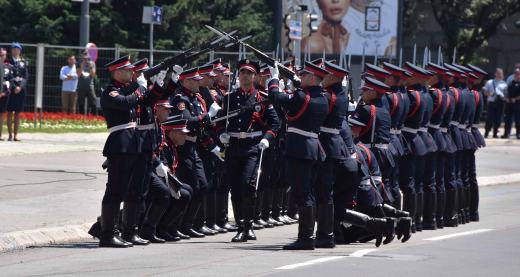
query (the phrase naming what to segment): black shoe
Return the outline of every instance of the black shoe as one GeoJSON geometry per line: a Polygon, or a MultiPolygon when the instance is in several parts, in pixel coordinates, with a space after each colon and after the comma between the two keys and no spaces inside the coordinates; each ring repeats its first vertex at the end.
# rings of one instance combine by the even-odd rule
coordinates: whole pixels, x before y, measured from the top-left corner
{"type": "Polygon", "coordinates": [[[206,234],[200,233],[191,228],[185,228],[187,229],[182,229],[181,232],[187,235],[192,238],[204,238],[206,234]]]}
{"type": "Polygon", "coordinates": [[[149,233],[145,233],[141,232],[140,237],[144,239],[149,241],[151,243],[164,243],[167,241],[161,237],[163,236],[158,236],[154,234],[149,233]]]}
{"type": "Polygon", "coordinates": [[[478,222],[479,220],[479,213],[477,212],[472,212],[474,213],[470,213],[470,220],[474,222],[478,222]]]}
{"type": "Polygon", "coordinates": [[[520,134],[516,134],[516,139],[520,139],[520,134]]]}
{"type": "Polygon", "coordinates": [[[395,237],[395,231],[396,223],[396,219],[394,218],[387,217],[386,219],[385,217],[386,223],[386,224],[384,233],[385,239],[383,242],[384,245],[388,244],[393,241],[393,240],[395,237]]]}
{"type": "Polygon", "coordinates": [[[100,247],[119,248],[126,248],[131,247],[134,245],[133,244],[126,241],[118,236],[114,234],[115,235],[109,236],[102,235],[100,239],[99,246],[100,247]]]}
{"type": "Polygon", "coordinates": [[[213,236],[217,234],[219,232],[209,229],[207,226],[203,225],[202,227],[195,229],[193,229],[197,232],[207,236],[213,236]]]}
{"type": "Polygon", "coordinates": [[[225,229],[229,232],[234,232],[238,230],[238,227],[237,226],[232,224],[228,222],[224,223],[226,224],[218,225],[222,228],[225,229]]]}
{"type": "Polygon", "coordinates": [[[150,243],[151,242],[147,240],[140,237],[137,233],[132,233],[134,234],[123,234],[122,238],[126,241],[131,243],[134,245],[149,245],[150,243]]]}
{"type": "Polygon", "coordinates": [[[247,242],[248,239],[247,232],[245,229],[244,223],[242,219],[238,224],[239,225],[237,233],[232,239],[231,242],[247,242]]]}
{"type": "Polygon", "coordinates": [[[267,224],[267,222],[260,218],[261,219],[258,219],[254,221],[256,224],[261,225],[265,227],[267,224]]]}
{"type": "Polygon", "coordinates": [[[510,136],[506,134],[503,135],[499,138],[504,139],[509,139],[510,136]]]}
{"type": "Polygon", "coordinates": [[[493,137],[494,138],[499,138],[498,134],[494,134],[493,137]]]}
{"type": "Polygon", "coordinates": [[[163,241],[164,242],[174,242],[182,240],[180,239],[182,238],[176,235],[171,234],[167,232],[159,232],[157,236],[160,237],[163,241]]]}
{"type": "Polygon", "coordinates": [[[273,225],[273,227],[276,226],[283,226],[284,224],[280,222],[275,220],[271,217],[270,217],[265,221],[269,224],[273,225]]]}
{"type": "Polygon", "coordinates": [[[279,216],[273,219],[276,221],[282,224],[280,225],[278,226],[287,225],[290,223],[286,223],[286,220],[284,216],[282,215],[279,216]]]}
{"type": "Polygon", "coordinates": [[[124,248],[131,247],[134,245],[131,243],[126,241],[119,236],[118,232],[115,227],[119,217],[119,203],[115,204],[102,204],[102,210],[100,220],[101,231],[100,238],[99,246],[101,247],[124,248]]]}
{"type": "Polygon", "coordinates": [[[219,233],[227,233],[228,231],[227,229],[223,228],[222,228],[216,224],[215,224],[209,228],[216,231],[219,233]]]}
{"type": "Polygon", "coordinates": [[[399,239],[403,243],[407,241],[411,238],[411,231],[412,219],[409,217],[403,217],[398,219],[395,230],[397,237],[398,241],[399,239]]]}
{"type": "Polygon", "coordinates": [[[336,245],[335,240],[333,236],[332,236],[328,238],[316,238],[315,243],[315,248],[335,248],[336,245]]]}
{"type": "Polygon", "coordinates": [[[314,239],[310,238],[306,239],[298,239],[294,242],[290,244],[283,246],[283,250],[314,250],[315,248],[315,243],[314,239]]]}
{"type": "Polygon", "coordinates": [[[451,218],[448,218],[444,217],[444,227],[458,227],[458,219],[456,215],[451,218]]]}
{"type": "Polygon", "coordinates": [[[192,238],[191,237],[177,230],[178,231],[176,231],[174,236],[180,237],[180,238],[184,240],[188,240],[192,238]]]}
{"type": "Polygon", "coordinates": [[[92,237],[97,238],[99,239],[101,234],[101,226],[99,220],[92,225],[88,232],[92,237]]]}
{"type": "Polygon", "coordinates": [[[252,223],[252,228],[255,230],[259,230],[264,228],[264,226],[260,224],[258,224],[255,222],[252,223]]]}
{"type": "Polygon", "coordinates": [[[295,219],[287,215],[285,215],[283,216],[284,222],[284,224],[289,225],[293,224],[298,223],[298,219],[295,219]]]}

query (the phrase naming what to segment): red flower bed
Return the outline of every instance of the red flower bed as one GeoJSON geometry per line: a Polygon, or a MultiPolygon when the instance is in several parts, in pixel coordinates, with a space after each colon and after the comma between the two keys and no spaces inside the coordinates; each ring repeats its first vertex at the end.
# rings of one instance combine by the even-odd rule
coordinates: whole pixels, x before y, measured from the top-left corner
{"type": "MultiPolygon", "coordinates": [[[[106,122],[103,116],[93,115],[73,114],[69,114],[58,112],[59,113],[47,112],[43,112],[42,116],[42,120],[57,121],[82,121],[95,122],[97,121],[102,123],[106,122]]],[[[22,112],[20,115],[21,120],[25,120],[29,121],[34,120],[34,112],[22,112]]],[[[38,120],[38,114],[37,117],[38,120]]]]}

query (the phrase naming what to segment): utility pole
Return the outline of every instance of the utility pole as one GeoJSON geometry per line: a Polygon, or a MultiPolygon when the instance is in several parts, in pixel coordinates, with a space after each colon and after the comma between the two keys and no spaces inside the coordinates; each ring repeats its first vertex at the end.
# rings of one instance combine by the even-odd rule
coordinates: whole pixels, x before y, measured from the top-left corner
{"type": "Polygon", "coordinates": [[[89,41],[89,12],[90,0],[83,0],[82,3],[81,7],[80,28],[80,41],[79,46],[84,47],[89,41]]]}

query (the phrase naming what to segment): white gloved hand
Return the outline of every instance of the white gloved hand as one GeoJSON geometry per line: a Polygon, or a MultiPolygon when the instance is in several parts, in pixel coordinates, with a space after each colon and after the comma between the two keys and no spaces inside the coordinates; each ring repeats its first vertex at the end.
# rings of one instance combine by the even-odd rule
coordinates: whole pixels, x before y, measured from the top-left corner
{"type": "Polygon", "coordinates": [[[139,85],[143,87],[147,88],[148,84],[147,85],[147,81],[143,74],[141,73],[137,79],[138,80],[136,80],[139,85]]]}
{"type": "Polygon", "coordinates": [[[342,81],[342,87],[345,87],[346,88],[348,84],[348,82],[346,76],[345,76],[342,81]]]}
{"type": "MultiPolygon", "coordinates": [[[[10,86],[10,82],[9,81],[5,81],[4,84],[8,89],[10,86]]],[[[0,87],[0,89],[1,89],[1,88],[0,87]]]]}
{"type": "Polygon", "coordinates": [[[211,118],[212,116],[212,118],[216,116],[219,110],[221,110],[221,107],[215,102],[212,103],[214,104],[211,104],[210,108],[208,113],[211,118]]]}
{"type": "Polygon", "coordinates": [[[279,75],[278,62],[275,61],[274,67],[269,67],[270,72],[271,76],[271,79],[279,79],[279,75]]]}
{"type": "Polygon", "coordinates": [[[181,194],[180,191],[174,191],[172,195],[173,198],[177,200],[181,198],[181,194]]]}
{"type": "Polygon", "coordinates": [[[211,152],[216,156],[217,156],[218,159],[223,162],[224,160],[221,155],[221,148],[219,146],[215,146],[210,152],[211,152]]]}
{"type": "Polygon", "coordinates": [[[160,177],[164,177],[163,178],[167,175],[168,169],[169,168],[162,163],[160,163],[155,169],[156,174],[160,177]]]}
{"type": "Polygon", "coordinates": [[[220,139],[221,143],[226,144],[228,144],[230,140],[230,135],[226,133],[222,133],[219,137],[219,141],[220,139]]]}
{"type": "Polygon", "coordinates": [[[179,75],[183,72],[183,68],[182,67],[178,65],[174,65],[172,68],[173,73],[172,71],[171,80],[175,83],[177,83],[179,79],[179,75]]]}
{"type": "Polygon", "coordinates": [[[294,77],[294,81],[297,82],[301,83],[301,79],[296,75],[294,77]]]}
{"type": "Polygon", "coordinates": [[[285,83],[283,79],[279,81],[279,91],[283,91],[285,88],[285,83]]]}
{"type": "Polygon", "coordinates": [[[259,148],[262,150],[264,150],[268,148],[269,146],[269,142],[268,140],[264,138],[264,139],[261,140],[259,144],[259,148]]]}

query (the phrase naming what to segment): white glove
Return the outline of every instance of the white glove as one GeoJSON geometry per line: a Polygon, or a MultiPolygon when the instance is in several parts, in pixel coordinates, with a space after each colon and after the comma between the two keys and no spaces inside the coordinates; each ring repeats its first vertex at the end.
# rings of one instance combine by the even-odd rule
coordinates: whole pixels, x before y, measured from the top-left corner
{"type": "Polygon", "coordinates": [[[297,76],[295,74],[294,79],[295,82],[300,82],[301,84],[301,79],[297,76]]]}
{"type": "Polygon", "coordinates": [[[174,65],[172,68],[173,72],[171,76],[171,80],[175,83],[177,83],[179,79],[179,75],[183,72],[183,68],[182,67],[178,65],[174,65]]]}
{"type": "Polygon", "coordinates": [[[342,87],[345,87],[346,88],[348,84],[347,78],[345,76],[342,81],[342,87]]]}
{"type": "Polygon", "coordinates": [[[261,140],[259,144],[259,148],[262,150],[264,150],[268,148],[269,146],[269,142],[268,140],[264,138],[264,139],[261,140]]]}
{"type": "Polygon", "coordinates": [[[219,160],[223,162],[224,160],[221,155],[221,151],[220,153],[221,150],[219,146],[215,146],[215,148],[214,148],[209,152],[211,152],[216,156],[218,156],[216,157],[220,159],[219,160]]]}
{"type": "MultiPolygon", "coordinates": [[[[10,86],[10,82],[9,81],[5,81],[4,84],[8,89],[10,86]]],[[[1,89],[1,88],[0,87],[0,89],[1,89]]]]}
{"type": "Polygon", "coordinates": [[[179,199],[181,198],[181,194],[180,191],[174,191],[172,195],[174,199],[178,200],[179,199]]]}
{"type": "Polygon", "coordinates": [[[212,103],[214,104],[211,104],[210,108],[208,113],[211,118],[212,116],[212,118],[216,116],[219,110],[221,110],[221,107],[215,102],[212,103]]]}
{"type": "Polygon", "coordinates": [[[269,67],[270,72],[271,76],[271,79],[279,79],[279,75],[278,62],[275,61],[274,67],[269,67]]]}
{"type": "Polygon", "coordinates": [[[155,169],[156,174],[160,177],[164,177],[163,178],[167,175],[168,169],[169,168],[162,163],[160,163],[155,169]]]}
{"type": "Polygon", "coordinates": [[[147,85],[147,81],[143,74],[141,73],[137,79],[138,80],[136,80],[139,85],[143,87],[147,88],[148,84],[147,85]]]}
{"type": "Polygon", "coordinates": [[[228,144],[230,140],[230,135],[226,133],[222,133],[219,137],[219,141],[220,139],[221,143],[226,144],[228,144]]]}
{"type": "Polygon", "coordinates": [[[279,81],[279,91],[283,91],[285,88],[285,83],[283,79],[279,81]]]}

